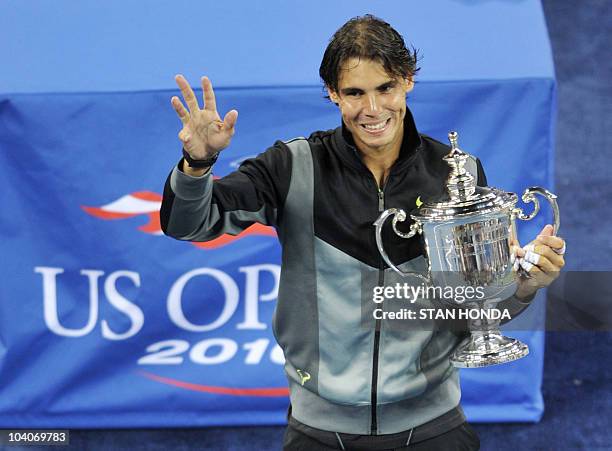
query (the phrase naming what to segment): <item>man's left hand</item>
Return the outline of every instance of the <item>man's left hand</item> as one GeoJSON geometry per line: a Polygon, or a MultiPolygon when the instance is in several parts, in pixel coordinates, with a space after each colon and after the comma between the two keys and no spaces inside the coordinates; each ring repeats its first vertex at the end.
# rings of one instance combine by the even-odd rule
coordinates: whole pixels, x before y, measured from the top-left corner
{"type": "Polygon", "coordinates": [[[528,277],[520,277],[518,283],[518,288],[515,296],[520,299],[530,298],[538,289],[548,286],[559,276],[559,272],[565,265],[564,255],[566,247],[563,239],[553,235],[553,225],[546,225],[534,241],[523,247],[514,246],[514,252],[515,258],[514,265],[514,269],[522,268],[528,275],[528,277]]]}

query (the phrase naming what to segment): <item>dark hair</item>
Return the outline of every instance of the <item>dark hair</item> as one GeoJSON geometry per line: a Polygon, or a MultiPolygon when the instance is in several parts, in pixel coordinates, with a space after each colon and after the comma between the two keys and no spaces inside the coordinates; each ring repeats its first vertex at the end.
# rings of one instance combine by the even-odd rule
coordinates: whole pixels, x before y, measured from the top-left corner
{"type": "Polygon", "coordinates": [[[345,61],[351,58],[360,58],[369,59],[381,63],[388,74],[398,78],[411,78],[421,69],[416,66],[418,57],[416,49],[408,50],[401,35],[386,22],[370,14],[364,16],[352,18],[336,31],[332,37],[325,51],[318,73],[328,89],[337,91],[341,68],[345,61]]]}

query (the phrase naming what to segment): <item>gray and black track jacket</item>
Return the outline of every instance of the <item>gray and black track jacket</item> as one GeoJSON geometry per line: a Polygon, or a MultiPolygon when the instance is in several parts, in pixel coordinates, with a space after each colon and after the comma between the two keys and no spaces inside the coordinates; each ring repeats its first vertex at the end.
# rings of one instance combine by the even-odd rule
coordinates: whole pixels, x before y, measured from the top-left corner
{"type": "MultiPolygon", "coordinates": [[[[402,148],[383,188],[379,189],[376,180],[361,160],[350,134],[344,127],[314,133],[308,138],[276,143],[256,158],[247,160],[233,173],[214,181],[210,172],[202,177],[189,177],[176,166],[166,182],[160,215],[162,228],[166,234],[181,240],[208,241],[225,233],[237,234],[255,222],[276,227],[282,247],[282,270],[272,329],[286,357],[285,371],[289,379],[293,417],[308,426],[329,431],[357,434],[390,434],[408,430],[435,418],[457,407],[460,399],[458,373],[449,362],[449,356],[459,342],[458,336],[450,331],[390,327],[386,320],[374,320],[372,294],[375,286],[405,283],[394,271],[385,268],[376,246],[373,223],[384,209],[392,207],[414,210],[418,197],[423,201],[442,194],[449,167],[441,158],[450,151],[446,145],[417,132],[411,113],[407,110],[402,148]]],[[[390,258],[402,268],[427,269],[420,238],[401,239],[388,228],[383,235],[390,258]]],[[[471,169],[481,186],[487,184],[480,162],[473,158],[471,169]]]]}

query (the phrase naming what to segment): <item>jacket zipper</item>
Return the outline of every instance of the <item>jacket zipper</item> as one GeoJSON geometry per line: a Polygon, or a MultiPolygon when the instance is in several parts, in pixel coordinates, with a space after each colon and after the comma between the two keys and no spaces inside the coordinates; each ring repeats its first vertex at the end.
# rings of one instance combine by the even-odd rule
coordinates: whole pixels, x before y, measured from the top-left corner
{"type": "MultiPolygon", "coordinates": [[[[380,319],[376,319],[375,327],[374,344],[372,367],[371,396],[371,435],[376,435],[378,427],[377,418],[377,391],[378,369],[381,321],[380,319]]],[[[384,211],[384,189],[387,183],[384,183],[382,189],[377,186],[378,192],[378,210],[380,214],[384,211]]],[[[384,286],[384,263],[381,256],[380,261],[378,283],[379,286],[384,286]]],[[[384,305],[384,301],[380,305],[381,309],[384,305]]]]}

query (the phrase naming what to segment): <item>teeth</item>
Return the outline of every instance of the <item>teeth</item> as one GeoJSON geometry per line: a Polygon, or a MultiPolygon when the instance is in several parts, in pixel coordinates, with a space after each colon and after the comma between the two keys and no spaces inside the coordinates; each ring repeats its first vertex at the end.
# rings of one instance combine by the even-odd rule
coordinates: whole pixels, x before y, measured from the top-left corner
{"type": "Polygon", "coordinates": [[[384,128],[385,126],[387,121],[386,120],[377,124],[363,124],[364,128],[368,129],[369,130],[379,130],[384,128]]]}

